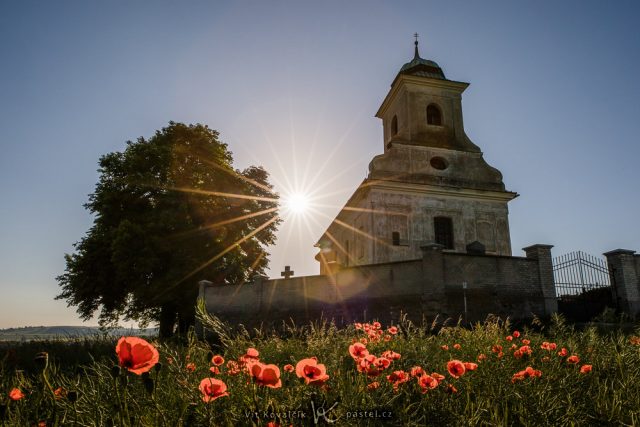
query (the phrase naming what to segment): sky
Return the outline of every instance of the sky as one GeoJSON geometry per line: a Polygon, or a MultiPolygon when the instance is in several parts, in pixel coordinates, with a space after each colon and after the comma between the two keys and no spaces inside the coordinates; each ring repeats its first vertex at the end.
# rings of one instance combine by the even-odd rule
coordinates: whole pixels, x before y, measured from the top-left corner
{"type": "Polygon", "coordinates": [[[521,195],[509,204],[513,255],[522,255],[520,248],[537,243],[552,244],[554,257],[577,249],[596,255],[617,248],[640,250],[638,163],[640,156],[640,32],[637,27],[640,3],[633,1],[436,1],[239,1],[169,1],[50,2],[26,1],[0,3],[0,327],[83,324],[72,307],[53,299],[60,291],[55,278],[65,271],[64,257],[90,228],[93,219],[83,206],[96,184],[99,156],[124,149],[126,141],[149,136],[172,121],[208,124],[233,151],[235,168],[263,165],[281,194],[296,191],[315,194],[315,214],[288,219],[280,227],[277,244],[270,248],[270,277],[277,277],[286,264],[298,275],[318,274],[314,243],[367,174],[369,160],[383,151],[382,124],[374,116],[401,66],[413,58],[413,32],[420,33],[420,56],[437,61],[449,79],[472,83],[462,96],[466,134],[481,148],[488,163],[502,171],[506,188],[521,195]]]}

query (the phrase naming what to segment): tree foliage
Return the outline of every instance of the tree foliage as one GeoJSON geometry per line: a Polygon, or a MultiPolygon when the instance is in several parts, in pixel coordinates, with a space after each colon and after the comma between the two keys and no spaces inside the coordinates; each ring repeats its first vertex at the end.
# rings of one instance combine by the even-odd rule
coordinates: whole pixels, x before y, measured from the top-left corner
{"type": "Polygon", "coordinates": [[[218,138],[218,132],[200,124],[192,125],[172,122],[149,139],[139,138],[134,142],[128,140],[125,152],[114,152],[100,157],[99,180],[85,207],[94,215],[93,225],[81,241],[75,244],[75,253],[65,255],[66,271],[56,279],[63,290],[56,299],[64,299],[77,310],[82,318],[89,319],[98,311],[101,324],[113,324],[121,318],[143,322],[160,321],[161,334],[168,335],[178,319],[182,328],[192,323],[199,280],[206,279],[216,283],[241,284],[255,274],[263,274],[268,263],[265,247],[274,242],[276,228],[280,221],[277,215],[277,196],[268,180],[268,173],[261,167],[252,166],[242,171],[233,169],[232,153],[218,138]]]}

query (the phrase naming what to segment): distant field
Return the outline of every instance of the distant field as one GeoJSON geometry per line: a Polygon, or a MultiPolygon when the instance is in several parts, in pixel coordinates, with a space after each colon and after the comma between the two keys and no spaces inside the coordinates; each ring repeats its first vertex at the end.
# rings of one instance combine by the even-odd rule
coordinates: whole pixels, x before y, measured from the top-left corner
{"type": "Polygon", "coordinates": [[[143,335],[148,336],[153,336],[157,335],[157,328],[141,329],[120,328],[104,331],[97,327],[71,326],[36,326],[31,327],[0,329],[0,342],[12,341],[15,342],[38,340],[45,340],[71,338],[80,338],[94,336],[101,336],[106,334],[112,336],[120,336],[124,335],[131,336],[143,335]]]}

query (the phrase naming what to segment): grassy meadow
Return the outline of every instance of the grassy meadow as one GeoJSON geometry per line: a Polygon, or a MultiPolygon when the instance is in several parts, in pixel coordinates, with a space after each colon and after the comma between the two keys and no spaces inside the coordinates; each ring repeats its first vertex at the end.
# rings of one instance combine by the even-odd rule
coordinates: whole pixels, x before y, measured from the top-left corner
{"type": "Polygon", "coordinates": [[[169,341],[101,338],[4,344],[0,349],[0,426],[100,426],[387,425],[443,425],[464,426],[487,425],[640,425],[640,329],[627,334],[619,331],[600,333],[592,326],[577,331],[559,316],[546,323],[537,321],[516,327],[497,318],[467,328],[437,321],[417,326],[406,319],[395,325],[357,324],[341,329],[327,321],[304,326],[285,325],[278,331],[233,329],[206,315],[202,323],[216,332],[215,344],[196,339],[195,334],[169,341]]]}

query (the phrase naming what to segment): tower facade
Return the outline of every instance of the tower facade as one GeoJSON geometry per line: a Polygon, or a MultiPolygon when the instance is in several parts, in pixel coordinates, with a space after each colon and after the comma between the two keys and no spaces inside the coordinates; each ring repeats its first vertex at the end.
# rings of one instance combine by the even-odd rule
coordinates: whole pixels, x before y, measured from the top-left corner
{"type": "Polygon", "coordinates": [[[442,244],[447,251],[465,252],[471,243],[471,248],[482,248],[487,254],[511,256],[511,249],[507,203],[518,195],[506,190],[499,171],[487,164],[479,147],[470,141],[463,129],[462,94],[470,84],[448,80],[437,63],[420,57],[416,40],[414,59],[402,66],[376,115],[383,123],[383,153],[371,159],[367,178],[359,186],[316,244],[320,250],[316,258],[320,263],[320,274],[328,274],[341,267],[413,260],[421,258],[421,246],[431,243],[442,244]]]}

